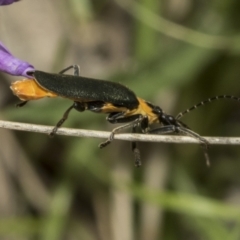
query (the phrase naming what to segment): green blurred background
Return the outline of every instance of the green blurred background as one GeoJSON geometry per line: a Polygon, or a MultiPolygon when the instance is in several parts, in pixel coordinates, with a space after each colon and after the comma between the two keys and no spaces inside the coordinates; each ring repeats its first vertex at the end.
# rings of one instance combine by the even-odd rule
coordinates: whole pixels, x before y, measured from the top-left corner
{"type": "MultiPolygon", "coordinates": [[[[101,150],[97,147],[102,139],[80,138],[58,136],[51,138],[42,134],[1,130],[0,159],[0,239],[28,239],[51,240],[59,239],[110,240],[140,240],[204,239],[214,240],[225,239],[236,240],[240,238],[240,146],[211,146],[210,150],[211,168],[207,167],[200,146],[185,144],[138,143],[142,153],[142,168],[135,168],[129,142],[115,140],[109,147],[101,150]]],[[[133,89],[137,95],[160,106],[166,112],[175,116],[179,112],[206,98],[216,95],[227,94],[240,96],[239,82],[240,78],[240,2],[236,0],[167,0],[142,0],[134,1],[114,0],[110,1],[86,0],[23,0],[17,3],[0,8],[0,38],[14,55],[33,64],[36,69],[52,72],[57,72],[72,64],[80,64],[82,76],[104,79],[119,82],[133,89]]],[[[17,109],[13,106],[20,101],[10,92],[9,85],[18,78],[1,74],[0,93],[1,119],[38,124],[54,125],[71,104],[70,100],[60,99],[46,99],[29,103],[23,108],[17,109]]],[[[239,103],[225,100],[208,105],[186,115],[182,120],[195,131],[203,136],[240,136],[240,118],[239,103]]],[[[110,131],[115,126],[105,122],[105,116],[89,112],[81,113],[72,111],[65,127],[110,131]]]]}

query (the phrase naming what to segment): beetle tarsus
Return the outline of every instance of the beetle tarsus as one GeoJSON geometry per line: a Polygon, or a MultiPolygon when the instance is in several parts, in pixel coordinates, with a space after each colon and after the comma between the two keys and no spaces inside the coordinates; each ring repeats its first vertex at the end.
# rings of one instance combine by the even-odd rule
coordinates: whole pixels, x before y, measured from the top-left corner
{"type": "Polygon", "coordinates": [[[101,149],[105,147],[111,143],[111,141],[112,140],[108,139],[106,141],[99,144],[99,148],[101,149]]]}
{"type": "Polygon", "coordinates": [[[99,144],[99,148],[101,149],[105,147],[111,143],[114,139],[115,132],[119,131],[119,128],[122,127],[121,125],[120,127],[118,128],[113,129],[113,130],[110,135],[108,139],[105,141],[99,144]]]}
{"type": "Polygon", "coordinates": [[[134,162],[136,167],[141,167],[141,164],[140,151],[138,148],[136,148],[133,150],[134,156],[135,161],[134,162]]]}
{"type": "Polygon", "coordinates": [[[134,155],[134,162],[136,167],[140,167],[141,165],[141,156],[140,151],[137,147],[137,143],[136,142],[132,142],[132,151],[134,155]]]}
{"type": "Polygon", "coordinates": [[[206,141],[202,142],[201,147],[203,148],[204,158],[205,158],[207,167],[210,167],[211,165],[211,164],[208,152],[209,146],[209,144],[207,140],[205,138],[204,140],[206,141]]]}

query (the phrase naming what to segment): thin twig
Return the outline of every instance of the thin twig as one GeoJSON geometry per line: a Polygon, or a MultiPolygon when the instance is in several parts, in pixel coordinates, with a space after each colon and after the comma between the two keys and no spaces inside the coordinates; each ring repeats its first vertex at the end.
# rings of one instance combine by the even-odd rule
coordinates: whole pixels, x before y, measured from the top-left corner
{"type": "MultiPolygon", "coordinates": [[[[186,136],[160,135],[140,134],[120,133],[116,134],[114,138],[119,140],[132,141],[156,142],[175,143],[190,143],[199,144],[199,141],[193,138],[186,136]]],[[[48,126],[32,124],[23,123],[6,121],[0,121],[0,127],[3,128],[22,131],[36,132],[41,133],[48,134],[52,131],[53,127],[52,126],[48,126]]],[[[110,132],[103,131],[87,130],[79,129],[63,128],[59,128],[56,134],[70,136],[81,137],[104,138],[109,138],[110,132]]],[[[240,137],[203,137],[211,144],[215,144],[236,145],[240,145],[240,137]]]]}

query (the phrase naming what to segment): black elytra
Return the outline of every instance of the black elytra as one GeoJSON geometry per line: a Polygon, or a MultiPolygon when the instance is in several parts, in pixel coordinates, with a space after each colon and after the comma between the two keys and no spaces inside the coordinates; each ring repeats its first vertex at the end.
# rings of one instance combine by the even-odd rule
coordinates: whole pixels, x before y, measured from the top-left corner
{"type": "Polygon", "coordinates": [[[35,71],[33,75],[41,87],[45,89],[53,92],[58,94],[59,96],[72,99],[77,101],[81,101],[87,102],[99,100],[99,101],[111,103],[117,106],[123,106],[132,109],[136,108],[139,104],[136,96],[134,92],[125,86],[115,82],[100,80],[78,76],[62,74],[54,74],[48,73],[41,71],[35,71]]]}

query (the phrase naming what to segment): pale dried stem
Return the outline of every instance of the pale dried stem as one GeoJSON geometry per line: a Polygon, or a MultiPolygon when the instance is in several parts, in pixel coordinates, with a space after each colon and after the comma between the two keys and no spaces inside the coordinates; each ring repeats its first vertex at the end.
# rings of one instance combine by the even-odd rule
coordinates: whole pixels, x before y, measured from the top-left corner
{"type": "MultiPolygon", "coordinates": [[[[160,135],[140,134],[124,133],[116,134],[114,138],[119,140],[132,141],[156,142],[175,143],[192,143],[199,144],[199,141],[191,137],[186,136],[172,135],[160,135]]],[[[43,133],[48,134],[52,131],[53,127],[52,126],[48,126],[32,124],[23,123],[6,121],[0,121],[0,127],[13,130],[25,131],[43,133]]],[[[80,137],[105,138],[103,139],[109,138],[110,132],[102,131],[89,130],[79,129],[63,128],[59,128],[56,134],[69,136],[80,137]]],[[[215,144],[236,145],[240,145],[240,137],[203,137],[211,144],[215,144]]]]}

